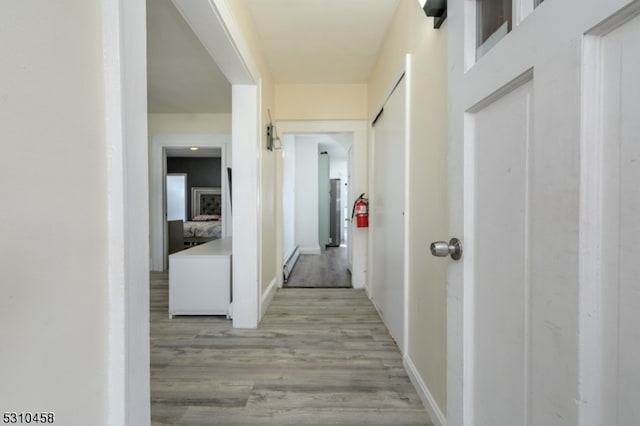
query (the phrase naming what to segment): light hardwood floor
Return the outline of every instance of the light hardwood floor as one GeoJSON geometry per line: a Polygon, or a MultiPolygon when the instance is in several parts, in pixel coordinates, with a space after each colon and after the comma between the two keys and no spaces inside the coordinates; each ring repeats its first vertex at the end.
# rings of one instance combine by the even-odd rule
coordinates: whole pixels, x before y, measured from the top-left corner
{"type": "Polygon", "coordinates": [[[288,280],[284,285],[285,288],[310,287],[348,288],[352,287],[351,278],[351,274],[348,269],[348,255],[346,247],[327,247],[321,254],[311,255],[300,255],[288,280]]]}
{"type": "Polygon", "coordinates": [[[255,330],[232,329],[231,322],[221,317],[175,317],[169,320],[167,312],[167,275],[153,273],[151,279],[151,400],[153,425],[432,425],[403,368],[401,355],[363,290],[345,289],[280,289],[276,295],[259,328],[255,330]]]}

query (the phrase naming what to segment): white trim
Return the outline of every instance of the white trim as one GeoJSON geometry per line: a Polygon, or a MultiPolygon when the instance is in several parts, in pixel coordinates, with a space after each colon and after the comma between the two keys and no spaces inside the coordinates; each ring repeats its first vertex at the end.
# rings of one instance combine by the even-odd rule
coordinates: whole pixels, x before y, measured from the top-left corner
{"type": "Polygon", "coordinates": [[[233,293],[234,305],[233,326],[237,328],[254,328],[258,326],[260,310],[259,248],[259,188],[257,183],[259,179],[259,114],[258,110],[259,98],[257,85],[232,85],[233,102],[232,121],[232,162],[234,195],[233,200],[233,226],[233,293]]]}
{"type": "Polygon", "coordinates": [[[278,288],[278,280],[274,277],[263,293],[261,299],[261,307],[260,312],[261,310],[260,318],[262,318],[266,312],[274,297],[277,292],[278,288]]]}
{"type": "MultiPolygon", "coordinates": [[[[299,247],[295,246],[291,251],[285,258],[286,259],[283,264],[282,269],[283,279],[288,280],[296,263],[298,259],[300,254],[299,247]]],[[[283,283],[281,281],[279,285],[281,287],[283,283]]]]}
{"type": "Polygon", "coordinates": [[[411,240],[409,237],[411,231],[409,225],[411,220],[409,204],[411,196],[410,192],[411,188],[411,111],[412,92],[411,54],[405,56],[405,71],[404,75],[405,81],[405,127],[404,132],[405,136],[404,145],[404,199],[404,254],[403,277],[403,316],[402,323],[403,344],[401,349],[403,354],[409,354],[409,334],[410,312],[409,300],[410,280],[410,257],[411,249],[410,244],[411,240]]]}
{"type": "Polygon", "coordinates": [[[289,262],[295,263],[299,254],[298,251],[299,250],[298,246],[294,246],[293,249],[288,252],[284,257],[285,261],[284,263],[288,263],[289,262]],[[292,261],[293,258],[293,262],[292,261]]]}
{"type": "Polygon", "coordinates": [[[317,255],[321,254],[321,249],[318,245],[314,247],[299,247],[299,253],[302,255],[317,255]]]}
{"type": "Polygon", "coordinates": [[[106,153],[107,165],[107,204],[108,304],[107,393],[108,425],[148,425],[150,421],[149,334],[149,295],[148,186],[148,157],[146,71],[146,4],[143,0],[131,1],[120,0],[115,2],[102,1],[105,108],[106,153]]]}
{"type": "Polygon", "coordinates": [[[486,41],[476,48],[476,60],[479,60],[509,33],[508,26],[508,22],[506,21],[485,40],[486,41]]]}
{"type": "Polygon", "coordinates": [[[108,345],[108,408],[107,425],[126,425],[126,378],[125,309],[124,268],[124,216],[123,212],[124,184],[123,144],[122,87],[122,53],[120,49],[120,33],[121,29],[120,2],[102,1],[103,21],[103,52],[105,63],[105,120],[107,160],[108,259],[108,298],[109,302],[108,345]]]}
{"type": "Polygon", "coordinates": [[[463,203],[464,207],[463,218],[465,260],[462,265],[463,283],[462,292],[463,296],[461,305],[462,309],[459,327],[448,331],[448,340],[450,332],[458,333],[462,343],[459,347],[462,364],[462,382],[461,391],[458,397],[462,397],[462,411],[463,425],[473,425],[473,405],[472,401],[474,372],[473,367],[474,329],[473,325],[475,292],[474,280],[475,262],[475,197],[476,192],[475,183],[476,146],[474,142],[475,128],[475,119],[471,113],[464,113],[464,137],[463,142],[464,146],[463,191],[463,203]]]}
{"type": "Polygon", "coordinates": [[[251,59],[250,50],[242,35],[242,31],[237,24],[227,0],[171,0],[231,84],[254,84],[259,74],[255,65],[251,59]]]}
{"type": "MultiPolygon", "coordinates": [[[[476,31],[464,31],[463,36],[463,51],[464,71],[467,72],[476,62],[476,31]]],[[[465,1],[463,5],[463,28],[476,28],[477,10],[477,2],[465,1]]],[[[449,6],[449,13],[451,12],[451,8],[449,6]]],[[[451,14],[449,17],[451,21],[451,14]]]]}
{"type": "Polygon", "coordinates": [[[603,174],[601,135],[602,135],[602,86],[600,62],[601,37],[597,35],[586,35],[583,47],[582,121],[581,125],[580,168],[579,257],[579,367],[578,410],[579,424],[583,426],[596,426],[602,417],[602,353],[600,349],[603,318],[602,306],[600,302],[602,289],[602,255],[600,246],[603,239],[603,213],[601,208],[603,192],[602,178],[603,174]]]}
{"type": "MultiPolygon", "coordinates": [[[[264,163],[264,152],[261,135],[264,129],[261,108],[263,104],[262,94],[263,88],[261,78],[254,87],[256,92],[255,110],[256,114],[255,129],[255,133],[253,145],[255,161],[247,162],[247,167],[256,167],[256,170],[253,184],[255,187],[255,208],[254,212],[256,223],[256,232],[255,237],[257,241],[256,248],[256,258],[257,262],[256,279],[256,286],[258,301],[255,327],[257,327],[265,312],[262,309],[263,281],[266,282],[263,273],[264,269],[263,252],[264,237],[263,230],[263,220],[262,216],[264,203],[263,199],[262,182],[264,163]]],[[[246,219],[250,221],[252,210],[246,210],[246,219]]],[[[277,279],[277,274],[270,279],[277,279]]],[[[276,246],[269,250],[276,250],[276,246]]],[[[250,123],[244,123],[241,125],[246,125],[250,123]]],[[[235,122],[236,127],[239,122],[235,122]]]]}
{"type": "Polygon", "coordinates": [[[410,357],[406,355],[403,358],[403,363],[410,380],[414,386],[422,402],[434,425],[435,426],[446,426],[447,422],[446,417],[438,405],[435,399],[422,379],[417,369],[413,363],[410,357]]]}
{"type": "Polygon", "coordinates": [[[521,24],[533,11],[535,7],[534,0],[516,0],[514,3],[512,13],[512,31],[517,26],[521,24]]]}

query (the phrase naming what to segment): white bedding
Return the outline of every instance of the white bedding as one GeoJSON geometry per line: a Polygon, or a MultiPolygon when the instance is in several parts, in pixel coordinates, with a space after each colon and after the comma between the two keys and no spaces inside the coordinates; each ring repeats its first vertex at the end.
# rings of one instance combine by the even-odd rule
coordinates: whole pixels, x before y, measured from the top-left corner
{"type": "Polygon", "coordinates": [[[184,237],[196,237],[217,239],[221,238],[221,229],[222,221],[188,221],[184,223],[184,237]]]}

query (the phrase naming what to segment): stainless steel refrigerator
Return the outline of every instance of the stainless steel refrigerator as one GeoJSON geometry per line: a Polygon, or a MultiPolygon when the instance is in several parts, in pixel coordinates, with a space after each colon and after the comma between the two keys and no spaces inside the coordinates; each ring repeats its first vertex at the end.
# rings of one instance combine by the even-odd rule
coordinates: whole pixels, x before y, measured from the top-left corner
{"type": "Polygon", "coordinates": [[[330,179],[330,206],[329,213],[330,217],[329,224],[329,244],[326,246],[334,247],[338,247],[341,242],[342,227],[341,212],[341,179],[330,179]]]}

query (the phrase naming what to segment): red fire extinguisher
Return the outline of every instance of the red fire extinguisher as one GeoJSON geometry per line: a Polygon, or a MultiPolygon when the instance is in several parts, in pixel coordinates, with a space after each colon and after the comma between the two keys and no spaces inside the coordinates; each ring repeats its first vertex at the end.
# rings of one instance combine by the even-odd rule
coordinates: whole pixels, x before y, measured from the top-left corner
{"type": "Polygon", "coordinates": [[[365,193],[363,193],[356,200],[353,207],[352,216],[352,221],[355,214],[358,229],[359,228],[368,228],[368,199],[364,197],[365,193]]]}

